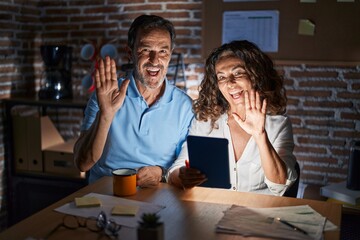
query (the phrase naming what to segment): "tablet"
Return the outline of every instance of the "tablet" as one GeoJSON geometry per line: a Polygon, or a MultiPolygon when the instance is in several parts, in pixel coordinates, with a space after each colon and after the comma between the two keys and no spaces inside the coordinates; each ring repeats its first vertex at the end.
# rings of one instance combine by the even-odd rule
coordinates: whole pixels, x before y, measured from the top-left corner
{"type": "Polygon", "coordinates": [[[224,138],[218,138],[197,136],[193,136],[189,135],[187,138],[188,151],[189,157],[189,164],[191,168],[197,169],[204,173],[208,179],[207,181],[200,185],[204,187],[223,188],[227,189],[231,188],[229,168],[228,140],[224,138]]]}

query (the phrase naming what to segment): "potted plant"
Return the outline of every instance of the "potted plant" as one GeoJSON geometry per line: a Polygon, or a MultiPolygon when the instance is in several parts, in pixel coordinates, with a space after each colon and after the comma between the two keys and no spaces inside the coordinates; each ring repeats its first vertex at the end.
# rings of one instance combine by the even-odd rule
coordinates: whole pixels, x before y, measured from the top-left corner
{"type": "Polygon", "coordinates": [[[160,217],[155,213],[144,213],[141,217],[141,221],[139,221],[139,225],[137,229],[137,232],[138,240],[163,240],[164,238],[164,232],[163,223],[159,221],[160,217]]]}

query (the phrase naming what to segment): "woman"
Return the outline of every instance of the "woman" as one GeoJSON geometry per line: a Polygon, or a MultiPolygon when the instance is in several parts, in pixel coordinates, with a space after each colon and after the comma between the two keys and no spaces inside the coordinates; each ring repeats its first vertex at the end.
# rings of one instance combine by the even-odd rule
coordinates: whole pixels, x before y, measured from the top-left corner
{"type": "MultiPolygon", "coordinates": [[[[284,114],[286,110],[286,96],[283,81],[274,68],[272,60],[255,45],[247,41],[233,41],[214,50],[206,60],[205,75],[200,87],[199,97],[194,103],[193,107],[196,117],[193,121],[188,135],[193,135],[225,138],[229,139],[229,161],[231,180],[231,189],[238,191],[255,192],[281,196],[296,180],[297,174],[294,168],[296,160],[293,154],[294,145],[291,122],[284,114]]],[[[195,169],[185,167],[185,162],[188,157],[187,146],[185,143],[178,158],[169,170],[168,177],[168,182],[182,188],[191,188],[207,180],[205,176],[195,169]]]]}

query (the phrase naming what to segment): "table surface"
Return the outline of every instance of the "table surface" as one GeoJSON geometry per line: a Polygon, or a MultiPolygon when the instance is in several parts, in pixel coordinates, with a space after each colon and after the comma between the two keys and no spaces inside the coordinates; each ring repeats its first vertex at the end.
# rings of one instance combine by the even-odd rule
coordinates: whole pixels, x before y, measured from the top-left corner
{"type": "MultiPolygon", "coordinates": [[[[231,191],[223,189],[215,189],[199,187],[185,190],[179,189],[169,185],[161,183],[159,187],[138,189],[136,195],[126,198],[129,199],[167,206],[159,212],[159,214],[164,223],[165,229],[165,239],[177,240],[192,239],[246,239],[241,236],[215,233],[215,224],[222,218],[224,209],[229,205],[233,204],[251,207],[279,207],[283,206],[308,205],[327,218],[336,225],[340,226],[342,209],[340,204],[320,201],[263,195],[251,193],[244,193],[231,191]]],[[[22,221],[0,233],[0,239],[25,239],[29,237],[36,239],[44,238],[53,229],[62,222],[64,214],[53,211],[54,209],[67,203],[73,201],[75,197],[80,197],[92,192],[108,195],[113,195],[112,184],[112,177],[105,177],[92,184],[85,187],[22,221]]],[[[61,228],[48,239],[106,239],[105,237],[84,228],[80,228],[75,230],[61,228]]],[[[123,227],[120,231],[118,239],[136,239],[136,229],[123,227]]],[[[325,239],[340,239],[340,230],[325,232],[325,239]]],[[[259,239],[257,238],[245,238],[248,239],[259,239]]]]}

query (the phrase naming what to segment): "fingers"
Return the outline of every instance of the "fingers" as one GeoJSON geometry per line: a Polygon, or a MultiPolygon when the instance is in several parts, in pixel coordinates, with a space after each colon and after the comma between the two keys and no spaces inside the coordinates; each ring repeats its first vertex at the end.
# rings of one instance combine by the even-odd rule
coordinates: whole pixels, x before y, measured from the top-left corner
{"type": "Polygon", "coordinates": [[[146,167],[143,167],[138,170],[137,175],[137,185],[141,187],[150,187],[157,186],[159,183],[161,179],[161,169],[159,172],[159,167],[155,166],[150,166],[146,167]]]}
{"type": "Polygon", "coordinates": [[[184,167],[181,167],[179,173],[179,179],[181,180],[182,184],[185,188],[191,188],[195,186],[199,185],[207,180],[206,176],[196,169],[184,167]]]}
{"type": "Polygon", "coordinates": [[[114,59],[111,59],[111,80],[118,82],[117,81],[117,77],[116,68],[116,64],[114,59]]]}
{"type": "Polygon", "coordinates": [[[95,72],[95,80],[96,88],[100,88],[101,87],[101,83],[99,69],[96,69],[95,72]]]}
{"type": "Polygon", "coordinates": [[[265,98],[263,101],[261,112],[264,114],[266,114],[267,102],[265,98]]]}
{"type": "Polygon", "coordinates": [[[266,113],[266,100],[264,99],[262,103],[261,100],[260,94],[258,91],[250,90],[250,92],[248,91],[245,92],[245,109],[248,110],[259,110],[263,113],[266,113]]]}
{"type": "Polygon", "coordinates": [[[239,125],[241,123],[239,122],[244,122],[245,120],[246,119],[242,119],[237,113],[233,112],[232,114],[235,120],[239,125]]]}
{"type": "Polygon", "coordinates": [[[260,111],[261,107],[261,101],[259,92],[256,92],[255,95],[255,105],[256,109],[259,109],[260,111]]]}
{"type": "Polygon", "coordinates": [[[250,100],[250,109],[255,108],[256,107],[255,100],[255,91],[253,90],[251,90],[249,95],[251,96],[249,96],[250,100]]]}
{"type": "Polygon", "coordinates": [[[120,95],[125,95],[126,93],[126,91],[130,82],[130,81],[129,79],[125,79],[121,84],[119,92],[120,92],[120,95]]]}
{"type": "Polygon", "coordinates": [[[116,64],[114,59],[109,59],[111,58],[107,56],[105,59],[106,60],[100,59],[99,58],[95,71],[95,75],[96,87],[100,87],[103,86],[111,80],[117,82],[117,75],[116,68],[116,64]]]}
{"type": "Polygon", "coordinates": [[[111,62],[109,57],[107,56],[106,55],[105,62],[105,76],[106,80],[110,80],[111,78],[111,62]]]}

